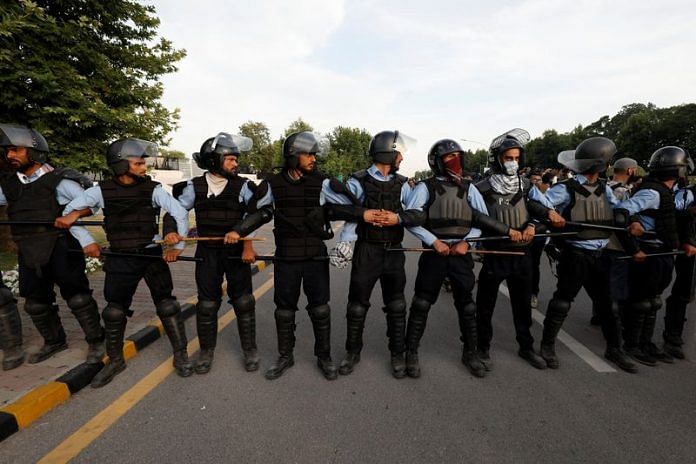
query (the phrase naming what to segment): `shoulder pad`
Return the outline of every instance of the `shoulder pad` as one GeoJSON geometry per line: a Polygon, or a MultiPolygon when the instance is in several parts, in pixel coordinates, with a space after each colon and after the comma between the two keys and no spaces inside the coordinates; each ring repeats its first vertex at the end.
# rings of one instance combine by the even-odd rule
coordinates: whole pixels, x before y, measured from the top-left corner
{"type": "Polygon", "coordinates": [[[395,176],[396,180],[402,184],[406,183],[408,181],[408,177],[402,175],[397,173],[395,176]]]}
{"type": "Polygon", "coordinates": [[[253,193],[256,192],[256,191],[258,187],[256,183],[254,181],[247,179],[247,180],[244,185],[246,185],[249,190],[253,193]]]}
{"type": "Polygon", "coordinates": [[[488,179],[484,179],[474,184],[474,185],[480,193],[483,193],[488,191],[492,188],[488,179]]]}
{"type": "Polygon", "coordinates": [[[332,177],[329,181],[329,186],[334,193],[344,194],[347,189],[346,185],[342,182],[340,181],[336,178],[332,177]]]}
{"type": "Polygon", "coordinates": [[[92,181],[88,177],[81,173],[71,168],[58,168],[53,171],[55,175],[56,175],[62,179],[72,180],[78,183],[83,189],[87,189],[93,186],[92,181]]]}
{"type": "Polygon", "coordinates": [[[182,181],[177,183],[172,186],[172,194],[174,198],[178,199],[179,197],[183,192],[188,183],[188,181],[182,181]]]}
{"type": "Polygon", "coordinates": [[[365,169],[358,171],[351,174],[351,177],[355,178],[358,180],[363,180],[368,174],[367,170],[365,169]]]}

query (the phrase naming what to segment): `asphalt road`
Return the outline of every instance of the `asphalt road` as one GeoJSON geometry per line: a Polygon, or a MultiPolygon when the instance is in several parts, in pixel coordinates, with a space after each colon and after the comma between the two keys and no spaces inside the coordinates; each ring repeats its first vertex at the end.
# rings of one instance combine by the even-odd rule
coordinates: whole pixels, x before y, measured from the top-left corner
{"type": "MultiPolygon", "coordinates": [[[[257,329],[262,368],[255,374],[243,370],[235,321],[220,333],[213,370],[207,375],[183,379],[171,374],[94,439],[71,462],[139,462],[472,462],[521,463],[530,462],[696,462],[696,434],[693,422],[696,411],[696,364],[689,361],[654,368],[642,367],[636,376],[620,372],[600,372],[564,345],[559,343],[560,370],[537,371],[517,357],[509,301],[501,293],[494,320],[493,371],[484,379],[474,379],[460,362],[461,347],[451,294],[444,293],[432,309],[420,351],[422,378],[395,380],[391,375],[379,285],[375,290],[367,322],[362,360],[352,375],[331,382],[324,380],[315,365],[311,324],[305,311],[299,312],[294,367],[278,380],[267,382],[262,373],[276,357],[272,289],[258,298],[257,329]]],[[[24,430],[0,444],[0,463],[33,463],[48,454],[168,358],[169,343],[163,338],[128,363],[128,369],[111,384],[100,390],[86,389],[24,430]]],[[[582,291],[563,329],[580,345],[601,358],[604,346],[600,330],[589,325],[590,303],[582,291]]],[[[345,309],[349,271],[332,269],[333,345],[334,361],[341,361],[345,335],[345,309]]],[[[544,311],[555,282],[544,258],[540,310],[544,311]]],[[[407,299],[412,298],[417,256],[413,253],[407,260],[407,299]]],[[[272,277],[273,266],[253,278],[256,289],[272,277]]],[[[541,325],[534,323],[533,335],[540,338],[541,325]]],[[[194,323],[188,321],[188,334],[195,334],[194,323]]]]}

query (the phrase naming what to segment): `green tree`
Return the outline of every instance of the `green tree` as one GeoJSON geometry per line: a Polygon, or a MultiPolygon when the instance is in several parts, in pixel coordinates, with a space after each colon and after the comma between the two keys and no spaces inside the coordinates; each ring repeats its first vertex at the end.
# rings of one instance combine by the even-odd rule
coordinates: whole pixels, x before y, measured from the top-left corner
{"type": "Polygon", "coordinates": [[[29,125],[40,131],[48,139],[54,164],[69,165],[80,170],[97,172],[105,168],[104,153],[108,142],[118,137],[131,136],[150,140],[166,145],[168,134],[177,126],[178,110],[168,110],[161,102],[163,87],[160,79],[162,75],[176,71],[175,63],[185,56],[184,50],[174,48],[170,41],[156,36],[160,22],[153,6],[134,0],[115,0],[106,2],[95,0],[20,0],[2,3],[0,14],[0,121],[29,125]]]}
{"type": "Polygon", "coordinates": [[[252,139],[253,143],[251,151],[242,155],[240,164],[243,169],[256,173],[267,173],[271,172],[274,165],[274,147],[271,142],[270,132],[267,126],[262,122],[252,121],[248,121],[239,127],[239,133],[252,139]]]}
{"type": "Polygon", "coordinates": [[[429,169],[425,170],[422,170],[416,171],[413,177],[416,182],[426,179],[432,176],[432,171],[429,169]]]}
{"type": "Polygon", "coordinates": [[[372,137],[370,133],[363,129],[340,126],[337,126],[328,136],[330,143],[330,150],[325,159],[321,163],[321,169],[328,174],[343,179],[345,179],[349,174],[358,170],[367,168],[370,164],[370,159],[368,155],[369,144],[372,137]]]}

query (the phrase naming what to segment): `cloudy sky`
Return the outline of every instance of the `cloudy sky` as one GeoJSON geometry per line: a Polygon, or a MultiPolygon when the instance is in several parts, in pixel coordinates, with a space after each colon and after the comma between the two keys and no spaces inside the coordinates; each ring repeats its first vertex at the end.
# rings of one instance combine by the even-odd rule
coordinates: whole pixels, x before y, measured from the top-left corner
{"type": "MultiPolygon", "coordinates": [[[[694,101],[696,78],[696,2],[684,0],[654,2],[581,0],[474,1],[280,0],[235,1],[201,0],[161,0],[153,2],[162,21],[160,33],[188,52],[177,73],[164,77],[166,105],[181,108],[181,127],[173,136],[171,148],[195,152],[204,139],[220,131],[234,131],[247,120],[266,122],[275,139],[290,122],[301,116],[319,131],[327,132],[337,125],[359,127],[374,132],[396,128],[419,140],[402,165],[404,174],[427,168],[426,151],[439,138],[460,138],[487,143],[497,135],[513,127],[526,128],[534,138],[550,127],[566,132],[578,124],[587,124],[606,114],[615,114],[623,104],[648,101],[662,107],[694,101]]],[[[477,143],[465,142],[465,148],[478,149],[477,143]]]]}

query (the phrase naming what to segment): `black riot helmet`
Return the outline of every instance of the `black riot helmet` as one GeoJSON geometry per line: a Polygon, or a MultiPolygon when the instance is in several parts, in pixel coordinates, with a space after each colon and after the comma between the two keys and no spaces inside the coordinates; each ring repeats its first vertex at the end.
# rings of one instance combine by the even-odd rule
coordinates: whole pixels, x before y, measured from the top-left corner
{"type": "Polygon", "coordinates": [[[693,161],[685,150],[676,146],[665,146],[655,151],[651,156],[648,167],[651,175],[661,180],[668,180],[684,178],[688,175],[689,171],[692,171],[694,166],[693,161]]]}
{"type": "Polygon", "coordinates": [[[581,174],[587,174],[603,172],[607,169],[609,163],[617,153],[617,149],[613,141],[605,137],[591,137],[581,142],[574,150],[569,150],[561,152],[558,156],[558,162],[572,171],[581,174]]]}
{"type": "Polygon", "coordinates": [[[307,131],[302,131],[288,135],[283,143],[282,151],[286,167],[291,168],[297,167],[299,154],[312,154],[317,156],[323,153],[323,150],[318,137],[313,132],[307,131]]]}
{"type": "Polygon", "coordinates": [[[224,158],[231,155],[239,157],[241,152],[250,150],[253,145],[253,140],[245,136],[233,135],[222,132],[215,137],[211,137],[203,143],[199,152],[193,154],[193,159],[200,168],[217,174],[226,175],[222,169],[224,158]]]}
{"type": "Polygon", "coordinates": [[[369,155],[374,162],[390,165],[396,169],[396,164],[397,153],[404,155],[408,150],[408,145],[416,141],[397,130],[393,131],[384,131],[380,132],[373,137],[369,146],[369,155]]]}
{"type": "Polygon", "coordinates": [[[23,147],[27,148],[27,154],[30,161],[42,164],[46,162],[49,152],[48,144],[45,138],[37,131],[20,125],[8,124],[0,124],[0,146],[3,156],[6,156],[6,151],[8,147],[23,147]]]}
{"type": "Polygon", "coordinates": [[[501,160],[501,156],[507,151],[514,148],[520,149],[519,168],[523,167],[525,163],[525,151],[524,146],[530,141],[530,135],[526,130],[517,128],[508,131],[493,139],[489,148],[488,165],[493,171],[501,173],[506,171],[501,160]]]}
{"type": "Polygon", "coordinates": [[[128,158],[141,158],[158,156],[158,147],[156,143],[134,138],[124,138],[116,141],[110,144],[107,150],[106,158],[108,166],[112,169],[113,173],[117,176],[123,175],[127,173],[129,167],[128,158]]]}
{"type": "Polygon", "coordinates": [[[435,176],[442,176],[446,175],[445,167],[442,158],[449,154],[456,153],[460,156],[460,160],[462,167],[464,164],[464,152],[459,144],[455,141],[451,139],[441,139],[432,146],[428,153],[428,163],[435,176]]]}

